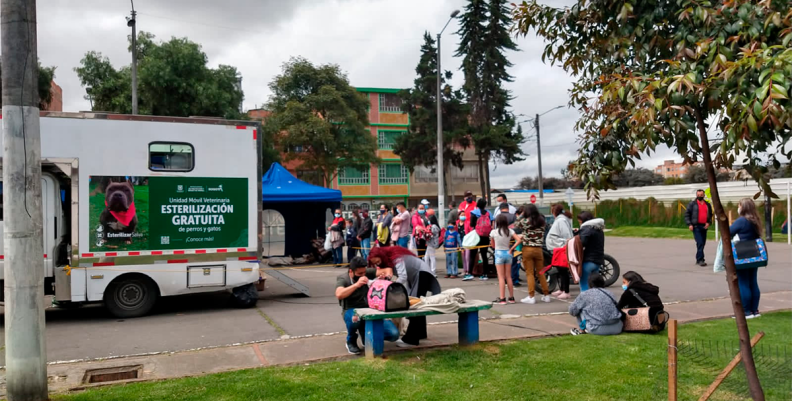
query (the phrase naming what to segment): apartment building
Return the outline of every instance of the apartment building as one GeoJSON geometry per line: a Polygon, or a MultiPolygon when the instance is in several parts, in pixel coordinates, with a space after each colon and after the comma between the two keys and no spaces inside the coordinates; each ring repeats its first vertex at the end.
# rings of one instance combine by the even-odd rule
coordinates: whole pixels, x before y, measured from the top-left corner
{"type": "MultiPolygon", "coordinates": [[[[339,189],[343,195],[342,207],[345,211],[357,207],[373,209],[384,203],[391,205],[402,200],[411,206],[417,205],[424,198],[429,199],[432,204],[437,204],[437,175],[431,168],[423,167],[416,168],[412,174],[393,151],[397,138],[408,133],[410,122],[408,114],[401,110],[402,101],[398,94],[401,89],[387,88],[369,88],[361,87],[356,89],[367,96],[370,105],[369,110],[370,133],[377,138],[377,155],[383,161],[379,166],[363,165],[345,168],[339,171],[332,183],[324,183],[320,173],[299,168],[302,162],[298,159],[283,163],[284,167],[301,180],[314,184],[339,189]]],[[[467,189],[476,193],[480,191],[477,162],[474,151],[468,148],[463,155],[464,163],[463,169],[452,168],[448,185],[447,198],[454,194],[459,200],[467,189]]],[[[252,110],[247,113],[252,118],[265,119],[270,113],[265,110],[252,110]]],[[[299,148],[290,151],[300,152],[299,148]]]]}

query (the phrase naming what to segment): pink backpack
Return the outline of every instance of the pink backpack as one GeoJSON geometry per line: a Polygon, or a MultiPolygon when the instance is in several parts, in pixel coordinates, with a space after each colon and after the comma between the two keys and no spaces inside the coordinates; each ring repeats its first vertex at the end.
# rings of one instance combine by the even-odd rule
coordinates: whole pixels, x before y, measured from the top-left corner
{"type": "Polygon", "coordinates": [[[490,237],[492,229],[492,223],[490,217],[489,212],[485,212],[483,215],[478,218],[475,229],[477,234],[481,237],[490,237]]]}
{"type": "Polygon", "coordinates": [[[409,309],[409,296],[406,289],[402,284],[393,282],[386,280],[375,280],[370,287],[367,296],[368,304],[370,308],[385,312],[406,310],[409,309]]]}

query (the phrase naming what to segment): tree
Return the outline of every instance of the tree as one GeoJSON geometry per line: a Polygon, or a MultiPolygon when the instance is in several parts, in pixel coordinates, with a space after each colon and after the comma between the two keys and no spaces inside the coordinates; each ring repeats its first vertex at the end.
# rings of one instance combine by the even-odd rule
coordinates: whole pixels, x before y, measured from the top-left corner
{"type": "MultiPolygon", "coordinates": [[[[706,168],[703,165],[697,164],[688,167],[686,174],[683,177],[684,182],[689,183],[706,183],[708,180],[706,168]]],[[[716,175],[716,182],[730,181],[731,177],[729,173],[722,171],[718,171],[716,175]]]]}
{"type": "MultiPolygon", "coordinates": [[[[411,172],[418,166],[436,167],[437,160],[437,51],[434,40],[427,31],[424,35],[424,43],[421,47],[421,55],[416,70],[417,75],[413,89],[401,91],[400,96],[404,100],[403,109],[409,116],[410,123],[409,134],[397,137],[394,151],[411,172]]],[[[443,139],[444,143],[443,157],[445,170],[442,174],[447,175],[451,165],[461,169],[463,165],[462,156],[464,149],[470,146],[469,127],[467,122],[468,108],[460,91],[453,91],[450,85],[446,84],[442,86],[443,139]]],[[[452,78],[452,72],[446,71],[441,78],[441,85],[452,78]]],[[[445,180],[447,186],[450,180],[445,180]]]]}
{"type": "Polygon", "coordinates": [[[654,172],[654,171],[644,168],[638,168],[634,169],[627,169],[617,174],[614,178],[614,184],[618,187],[639,187],[657,185],[662,184],[664,180],[663,176],[654,172]]]}
{"type": "MultiPolygon", "coordinates": [[[[153,35],[141,31],[138,36],[138,97],[140,114],[171,116],[210,116],[234,119],[244,118],[239,108],[244,97],[241,87],[241,76],[234,66],[220,65],[214,69],[207,67],[208,59],[200,45],[185,38],[172,38],[166,42],[155,43],[153,35]]],[[[117,69],[99,52],[89,51],[75,70],[86,89],[86,99],[92,100],[93,110],[131,114],[131,70],[128,65],[117,69]]]]}
{"type": "Polygon", "coordinates": [[[511,64],[503,53],[508,50],[516,50],[517,46],[511,38],[510,29],[512,23],[505,0],[470,0],[461,18],[460,41],[456,56],[463,57],[462,68],[465,80],[463,89],[471,109],[470,116],[473,143],[478,157],[482,191],[489,201],[489,161],[493,159],[498,162],[509,164],[522,160],[523,153],[519,146],[524,140],[521,128],[516,124],[515,117],[507,110],[511,99],[510,92],[502,87],[505,82],[512,82],[513,78],[507,71],[511,64]]]}
{"type": "MultiPolygon", "coordinates": [[[[566,178],[550,177],[543,177],[543,189],[564,190],[567,188],[580,189],[583,187],[582,181],[576,180],[570,180],[566,178]]],[[[518,183],[517,188],[522,189],[538,189],[538,177],[525,176],[518,183]]]]}
{"type": "MultiPolygon", "coordinates": [[[[39,109],[45,109],[52,100],[52,91],[51,93],[52,82],[55,76],[55,71],[56,67],[53,66],[49,67],[44,67],[39,63],[38,85],[39,101],[39,109]]],[[[0,92],[2,92],[2,85],[0,85],[0,92]]],[[[2,70],[1,65],[0,67],[0,73],[2,70]]]]}
{"type": "Polygon", "coordinates": [[[570,105],[579,109],[582,115],[576,126],[581,133],[579,156],[574,165],[575,174],[586,179],[588,192],[596,197],[598,188],[613,188],[612,176],[642,155],[651,153],[658,144],[665,144],[681,155],[688,164],[703,159],[720,230],[728,283],[739,335],[741,352],[752,396],[756,401],[764,399],[751,351],[749,334],[740,300],[727,220],[717,189],[715,166],[731,168],[737,157],[744,158],[751,174],[765,192],[771,195],[762,154],[776,167],[780,166],[779,154],[788,160],[792,153],[786,146],[792,132],[792,104],[789,99],[792,70],[792,12],[787,1],[722,0],[717,2],[688,0],[649,0],[639,1],[611,0],[588,2],[581,1],[568,9],[561,10],[524,2],[514,10],[518,31],[523,34],[533,31],[547,42],[542,57],[560,65],[577,79],[571,90],[570,105]],[[708,129],[715,126],[722,134],[710,139],[708,129]]]}
{"type": "Polygon", "coordinates": [[[368,169],[370,164],[378,164],[376,140],[368,128],[368,100],[351,86],[345,73],[335,64],[314,65],[309,61],[300,57],[291,59],[283,65],[283,72],[275,77],[269,86],[272,93],[267,107],[272,113],[265,121],[264,132],[278,132],[277,142],[285,154],[285,161],[300,160],[303,168],[321,172],[326,186],[337,176],[339,170],[348,167],[359,167],[368,169]]]}

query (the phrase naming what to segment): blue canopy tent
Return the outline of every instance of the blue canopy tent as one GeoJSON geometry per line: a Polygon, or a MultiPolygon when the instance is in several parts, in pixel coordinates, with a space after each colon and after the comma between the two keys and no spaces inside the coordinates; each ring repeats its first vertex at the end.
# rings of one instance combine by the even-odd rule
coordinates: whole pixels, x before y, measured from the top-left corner
{"type": "Polygon", "coordinates": [[[290,256],[301,256],[311,252],[311,241],[318,231],[322,235],[326,230],[325,224],[326,210],[339,207],[342,197],[341,191],[317,186],[299,180],[278,163],[273,163],[262,179],[263,210],[269,209],[278,211],[283,216],[285,224],[285,237],[284,254],[290,256]]]}

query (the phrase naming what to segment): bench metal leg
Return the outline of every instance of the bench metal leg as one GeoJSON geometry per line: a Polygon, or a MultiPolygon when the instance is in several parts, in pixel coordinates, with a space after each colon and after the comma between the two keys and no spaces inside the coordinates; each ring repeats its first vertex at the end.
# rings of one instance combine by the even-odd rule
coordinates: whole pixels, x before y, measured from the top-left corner
{"type": "Polygon", "coordinates": [[[366,358],[382,357],[384,346],[384,320],[365,320],[365,354],[366,358]]]}
{"type": "Polygon", "coordinates": [[[459,344],[464,346],[476,344],[479,340],[479,326],[478,311],[459,313],[458,334],[458,338],[459,344]]]}

